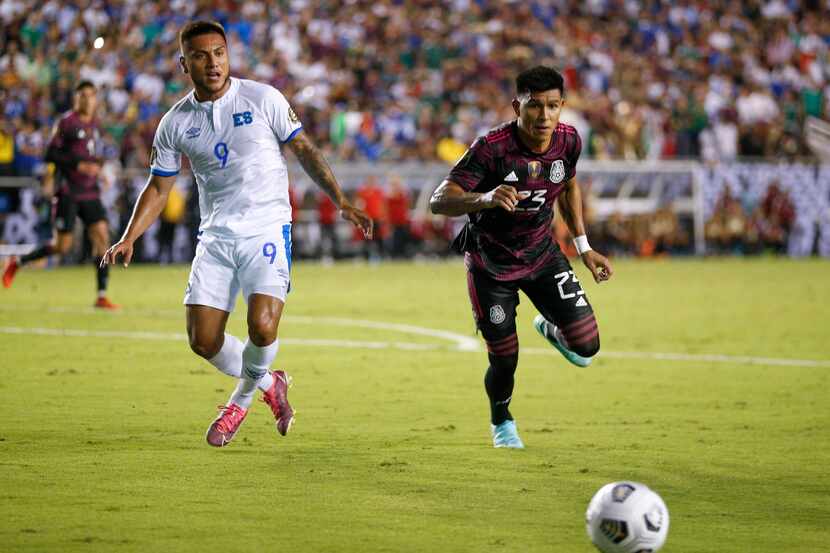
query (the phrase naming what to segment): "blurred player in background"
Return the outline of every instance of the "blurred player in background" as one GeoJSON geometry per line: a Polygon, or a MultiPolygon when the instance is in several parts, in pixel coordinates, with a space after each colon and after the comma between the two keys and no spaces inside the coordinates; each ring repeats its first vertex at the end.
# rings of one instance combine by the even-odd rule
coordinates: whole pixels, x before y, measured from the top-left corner
{"type": "Polygon", "coordinates": [[[432,195],[430,205],[434,213],[452,216],[468,214],[469,220],[455,242],[455,247],[465,255],[469,293],[477,326],[486,342],[490,363],[484,380],[491,408],[491,431],[495,447],[524,448],[508,406],[512,397],[519,350],[515,321],[520,289],[526,294],[540,313],[533,322],[536,330],[573,364],[587,366],[599,349],[598,327],[590,304],[566,257],[552,238],[554,199],[572,235],[579,255],[598,283],[611,277],[612,269],[607,259],[589,247],[583,222],[581,193],[575,178],[575,169],[581,150],[581,139],[574,128],[558,122],[564,102],[564,80],[553,68],[539,66],[518,74],[513,106],[517,119],[501,126],[478,138],[432,195]]]}
{"type": "Polygon", "coordinates": [[[122,238],[108,250],[103,263],[112,264],[122,255],[125,267],[130,263],[135,242],[161,214],[180,168],[181,153],[189,157],[199,190],[201,220],[200,239],[185,292],[187,328],[191,349],[224,373],[240,380],[231,396],[209,428],[205,437],[210,445],[220,447],[229,444],[245,418],[257,387],[264,392],[263,399],[271,408],[279,434],[285,435],[293,422],[293,410],[286,397],[290,381],[284,371],[268,371],[278,351],[277,331],[290,281],[291,247],[291,208],[289,200],[287,168],[280,146],[287,143],[311,178],[331,197],[343,217],[371,237],[373,227],[368,216],[348,203],[323,156],[303,131],[300,121],[282,94],[271,86],[228,76],[230,71],[225,30],[216,22],[197,21],[186,24],[180,33],[181,65],[195,89],[173,106],[162,119],[157,129],[151,154],[150,179],[138,199],[132,216],[122,238]],[[241,288],[247,305],[248,340],[244,343],[224,330],[241,288]]]}
{"type": "Polygon", "coordinates": [[[3,287],[10,288],[18,268],[28,263],[55,254],[65,255],[71,250],[76,216],[81,218],[90,241],[97,271],[97,298],[94,304],[96,308],[115,309],[119,306],[110,302],[106,296],[110,267],[100,262],[110,240],[106,211],[101,201],[98,177],[103,162],[97,152],[97,143],[100,138],[99,123],[95,116],[98,101],[96,88],[91,81],[81,81],[75,89],[73,110],[65,114],[57,123],[46,152],[45,160],[54,163],[56,168],[56,192],[53,200],[54,223],[57,233],[56,241],[19,258],[12,258],[4,271],[3,278],[3,287]]]}

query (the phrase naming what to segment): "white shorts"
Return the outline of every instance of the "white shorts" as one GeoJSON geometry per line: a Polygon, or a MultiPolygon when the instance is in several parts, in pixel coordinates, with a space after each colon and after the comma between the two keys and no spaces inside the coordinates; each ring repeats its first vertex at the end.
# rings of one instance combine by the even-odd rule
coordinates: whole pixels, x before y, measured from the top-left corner
{"type": "Polygon", "coordinates": [[[291,223],[276,225],[269,231],[259,235],[241,238],[228,238],[202,235],[197,247],[183,301],[184,305],[204,305],[228,312],[233,311],[240,288],[247,304],[249,296],[254,293],[272,296],[284,301],[290,287],[291,245],[291,223]]]}

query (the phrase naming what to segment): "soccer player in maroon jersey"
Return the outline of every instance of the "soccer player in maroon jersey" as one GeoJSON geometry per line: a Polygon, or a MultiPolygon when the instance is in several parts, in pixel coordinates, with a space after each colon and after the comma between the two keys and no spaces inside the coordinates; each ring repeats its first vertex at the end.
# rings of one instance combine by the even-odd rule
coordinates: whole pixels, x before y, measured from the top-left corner
{"type": "Polygon", "coordinates": [[[56,193],[53,199],[54,209],[54,222],[57,232],[57,240],[17,259],[13,257],[3,273],[3,285],[9,288],[19,267],[29,262],[57,253],[63,255],[69,252],[72,246],[74,225],[76,216],[80,217],[89,236],[96,262],[98,295],[94,307],[115,310],[118,306],[110,302],[106,296],[109,267],[100,263],[109,243],[109,231],[105,208],[101,202],[98,176],[102,162],[97,153],[96,145],[100,135],[98,123],[95,114],[97,103],[97,93],[95,85],[89,81],[83,81],[76,85],[73,110],[63,115],[56,125],[46,153],[46,160],[55,164],[57,171],[56,193]]]}
{"type": "Polygon", "coordinates": [[[517,94],[512,103],[517,118],[478,138],[432,195],[430,202],[432,212],[449,216],[468,215],[469,221],[454,242],[455,247],[465,255],[469,293],[477,326],[486,342],[490,364],[484,378],[491,409],[491,430],[495,447],[524,448],[508,408],[512,397],[519,350],[515,319],[521,289],[541,314],[533,321],[537,331],[573,364],[586,367],[599,349],[598,327],[590,304],[566,257],[551,236],[555,199],[583,261],[597,283],[610,279],[612,268],[607,258],[590,248],[585,233],[580,189],[575,178],[575,167],[581,151],[581,140],[575,128],[558,122],[564,102],[564,80],[553,68],[538,66],[520,73],[516,80],[517,94]]]}

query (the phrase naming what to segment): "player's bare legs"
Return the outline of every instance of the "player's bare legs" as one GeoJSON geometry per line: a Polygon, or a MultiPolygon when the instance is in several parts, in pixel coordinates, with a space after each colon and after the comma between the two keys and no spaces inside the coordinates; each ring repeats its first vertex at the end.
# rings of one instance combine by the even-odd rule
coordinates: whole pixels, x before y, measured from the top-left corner
{"type": "Polygon", "coordinates": [[[208,443],[218,447],[226,445],[231,441],[246,415],[256,389],[260,388],[264,392],[263,399],[270,407],[275,417],[278,431],[284,435],[293,423],[293,411],[287,401],[287,391],[290,381],[283,371],[269,372],[270,365],[276,356],[278,350],[277,331],[284,303],[275,297],[259,294],[252,294],[249,299],[248,318],[248,329],[249,339],[244,344],[233,335],[225,333],[229,312],[202,305],[187,305],[187,329],[191,349],[198,355],[206,359],[223,373],[240,380],[226,405],[222,406],[220,414],[210,427],[207,436],[208,443]]]}
{"type": "Polygon", "coordinates": [[[107,220],[102,220],[91,224],[88,228],[88,235],[91,241],[93,254],[97,257],[102,257],[106,251],[109,241],[109,230],[107,220]]]}
{"type": "Polygon", "coordinates": [[[11,287],[16,274],[19,268],[31,262],[56,254],[62,256],[68,254],[72,246],[73,238],[72,233],[66,232],[58,232],[57,237],[54,243],[44,245],[27,254],[20,257],[11,257],[4,270],[2,278],[3,286],[7,288],[11,287]]]}
{"type": "Polygon", "coordinates": [[[87,230],[92,247],[92,252],[96,262],[97,278],[97,299],[94,305],[99,308],[108,309],[118,309],[117,305],[110,302],[106,296],[109,274],[109,265],[100,263],[107,250],[110,237],[108,224],[106,220],[101,220],[94,223],[90,224],[87,230]]]}
{"type": "MultiPolygon", "coordinates": [[[[109,239],[109,232],[107,220],[101,220],[89,225],[87,230],[92,246],[92,252],[95,260],[97,275],[97,297],[94,307],[106,309],[116,309],[119,307],[107,299],[106,295],[109,273],[109,266],[100,262],[106,252],[109,239]]],[[[10,287],[18,268],[32,261],[55,254],[63,256],[70,252],[73,242],[73,234],[69,232],[58,232],[54,244],[48,244],[20,258],[11,260],[3,274],[3,283],[6,288],[10,287]]]]}
{"type": "Polygon", "coordinates": [[[68,254],[72,247],[73,241],[73,237],[72,233],[66,232],[58,232],[57,237],[54,248],[54,252],[62,256],[68,254]]]}
{"type": "Polygon", "coordinates": [[[284,302],[275,297],[262,294],[251,294],[249,298],[247,319],[249,340],[259,347],[266,347],[276,341],[279,322],[281,317],[284,306],[284,302]]]}
{"type": "MultiPolygon", "coordinates": [[[[206,359],[222,372],[237,379],[241,377],[243,344],[235,337],[224,332],[230,312],[203,305],[186,305],[187,332],[190,346],[193,352],[206,359]]],[[[230,442],[247,414],[247,409],[229,402],[226,406],[220,406],[220,414],[209,427],[206,438],[209,444],[220,447],[230,442]]]]}
{"type": "MultiPolygon", "coordinates": [[[[187,330],[190,347],[194,353],[210,361],[218,354],[224,345],[225,337],[224,333],[229,314],[225,311],[204,305],[186,305],[187,330]]],[[[240,373],[230,374],[238,378],[240,373]]],[[[239,370],[241,371],[241,356],[239,370]]],[[[224,371],[221,367],[217,367],[224,371]]]]}
{"type": "Polygon", "coordinates": [[[294,412],[287,399],[287,391],[291,384],[291,378],[282,370],[268,372],[270,365],[276,355],[278,347],[277,335],[279,323],[285,303],[275,297],[262,294],[250,294],[248,308],[248,324],[249,342],[246,346],[244,356],[243,378],[235,393],[245,393],[249,389],[251,394],[258,382],[262,388],[262,382],[270,376],[273,382],[263,395],[263,401],[270,407],[275,418],[277,431],[283,436],[288,432],[294,420],[294,412]]]}

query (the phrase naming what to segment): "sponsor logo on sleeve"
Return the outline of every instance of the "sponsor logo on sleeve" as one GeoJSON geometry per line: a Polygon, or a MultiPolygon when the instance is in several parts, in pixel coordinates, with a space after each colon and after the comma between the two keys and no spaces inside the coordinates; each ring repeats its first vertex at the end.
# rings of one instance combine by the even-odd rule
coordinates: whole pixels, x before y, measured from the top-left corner
{"type": "Polygon", "coordinates": [[[290,122],[295,124],[299,122],[299,118],[293,108],[289,106],[288,111],[288,117],[290,122]]]}
{"type": "Polygon", "coordinates": [[[156,147],[153,146],[151,149],[150,156],[150,166],[154,165],[157,159],[157,151],[156,147]]]}

